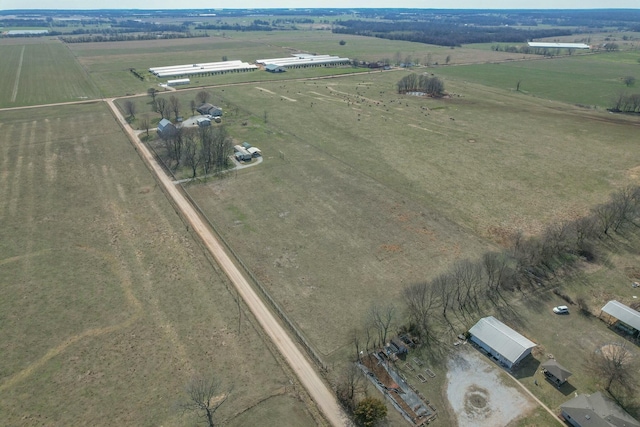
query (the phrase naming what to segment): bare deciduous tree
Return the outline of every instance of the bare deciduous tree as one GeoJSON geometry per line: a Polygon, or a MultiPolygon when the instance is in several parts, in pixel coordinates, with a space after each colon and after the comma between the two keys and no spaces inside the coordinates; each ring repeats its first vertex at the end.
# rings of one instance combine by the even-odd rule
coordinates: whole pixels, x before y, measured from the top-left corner
{"type": "Polygon", "coordinates": [[[362,371],[354,364],[349,364],[345,369],[336,387],[336,393],[338,400],[345,409],[350,413],[354,413],[357,403],[357,395],[362,392],[364,388],[362,371]]]}
{"type": "Polygon", "coordinates": [[[152,101],[151,103],[152,105],[152,109],[153,111],[157,111],[156,96],[158,91],[154,88],[150,88],[147,90],[147,94],[151,97],[152,101]]]}
{"type": "Polygon", "coordinates": [[[410,286],[404,289],[403,294],[404,300],[408,309],[410,321],[414,323],[418,328],[422,337],[429,343],[434,336],[431,325],[433,311],[439,307],[440,303],[436,287],[428,283],[422,282],[410,286]]]}
{"type": "Polygon", "coordinates": [[[629,349],[627,342],[606,345],[595,351],[585,363],[585,368],[591,373],[602,381],[605,389],[612,394],[622,394],[633,393],[637,388],[636,372],[635,363],[633,355],[629,349]]]}
{"type": "Polygon", "coordinates": [[[210,93],[207,91],[201,91],[196,94],[196,100],[200,105],[208,102],[211,98],[211,93],[210,93]]]}
{"type": "Polygon", "coordinates": [[[176,96],[172,95],[169,100],[169,105],[171,110],[174,114],[176,120],[178,119],[180,111],[180,107],[181,107],[179,99],[176,96]]]}
{"type": "Polygon", "coordinates": [[[136,104],[132,101],[131,100],[127,100],[124,104],[124,108],[127,115],[128,114],[131,118],[135,118],[135,114],[137,110],[136,104]]]}
{"type": "Polygon", "coordinates": [[[193,129],[188,129],[183,132],[184,142],[183,150],[184,156],[184,161],[185,165],[191,168],[192,172],[192,178],[195,178],[197,174],[197,169],[200,163],[200,153],[198,149],[198,144],[196,140],[196,135],[193,129]]]}
{"type": "Polygon", "coordinates": [[[388,333],[395,316],[394,317],[395,307],[391,304],[381,306],[374,304],[371,308],[369,313],[370,321],[377,331],[380,345],[385,345],[388,333]]]}
{"type": "Polygon", "coordinates": [[[149,135],[150,121],[150,119],[148,114],[146,114],[142,116],[140,123],[140,128],[146,131],[146,135],[148,139],[149,135]]]}
{"type": "Polygon", "coordinates": [[[229,397],[230,391],[224,392],[220,394],[220,383],[213,378],[206,378],[203,376],[195,376],[189,383],[186,388],[187,400],[179,405],[183,413],[190,412],[196,412],[200,417],[205,419],[209,427],[215,427],[214,415],[217,410],[229,397]]]}
{"type": "Polygon", "coordinates": [[[196,102],[195,100],[191,100],[190,103],[190,108],[193,116],[195,113],[195,111],[197,107],[196,102]]]}
{"type": "Polygon", "coordinates": [[[158,113],[160,113],[162,119],[170,117],[169,116],[169,106],[168,102],[166,98],[158,97],[155,102],[156,102],[156,108],[158,113]]]}

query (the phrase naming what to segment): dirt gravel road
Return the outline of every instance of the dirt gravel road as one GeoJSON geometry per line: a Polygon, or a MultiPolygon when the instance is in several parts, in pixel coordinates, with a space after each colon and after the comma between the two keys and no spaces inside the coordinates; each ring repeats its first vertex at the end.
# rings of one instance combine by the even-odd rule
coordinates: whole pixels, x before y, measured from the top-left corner
{"type": "Polygon", "coordinates": [[[148,164],[167,193],[179,208],[184,218],[198,235],[224,272],[229,278],[265,332],[269,336],[325,417],[334,426],[343,426],[349,423],[332,392],[319,375],[312,364],[295,344],[290,336],[256,293],[225,251],[213,233],[198,215],[195,210],[164,172],[153,156],[149,149],[139,140],[114,103],[114,99],[107,99],[108,105],[144,161],[148,164]]]}

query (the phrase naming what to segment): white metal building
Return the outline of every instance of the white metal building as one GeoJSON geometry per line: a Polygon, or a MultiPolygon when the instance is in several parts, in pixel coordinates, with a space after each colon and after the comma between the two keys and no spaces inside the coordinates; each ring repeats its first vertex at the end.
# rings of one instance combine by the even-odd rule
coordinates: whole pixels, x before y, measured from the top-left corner
{"type": "Polygon", "coordinates": [[[243,62],[239,60],[231,60],[233,61],[213,62],[209,63],[191,64],[157,67],[151,67],[148,71],[159,77],[201,76],[207,76],[232,72],[243,72],[256,70],[258,68],[256,65],[243,62]]]}
{"type": "Polygon", "coordinates": [[[167,83],[168,86],[185,85],[186,85],[190,84],[190,80],[189,78],[186,78],[182,79],[168,80],[167,83]]]}
{"type": "Polygon", "coordinates": [[[480,319],[469,331],[470,340],[480,347],[500,363],[510,369],[526,357],[536,345],[531,341],[491,316],[480,319]]]}
{"type": "Polygon", "coordinates": [[[350,63],[349,58],[344,58],[336,56],[326,55],[295,54],[290,57],[279,58],[261,59],[256,60],[256,63],[264,66],[271,65],[284,68],[296,68],[321,66],[342,65],[350,63]]]}
{"type": "Polygon", "coordinates": [[[589,45],[582,43],[567,43],[545,42],[528,42],[528,47],[539,48],[550,48],[573,49],[590,49],[589,45]]]}

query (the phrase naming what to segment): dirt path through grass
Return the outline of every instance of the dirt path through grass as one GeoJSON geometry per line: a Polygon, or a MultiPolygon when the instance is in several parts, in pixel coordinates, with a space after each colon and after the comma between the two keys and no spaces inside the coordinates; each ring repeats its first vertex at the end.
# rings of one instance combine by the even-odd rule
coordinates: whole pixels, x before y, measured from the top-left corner
{"type": "Polygon", "coordinates": [[[347,424],[346,418],[329,387],[323,381],[310,362],[256,293],[225,251],[213,233],[182,194],[176,187],[162,169],[146,146],[142,144],[115,105],[113,98],[106,101],[114,115],[147,165],[151,168],[159,182],[164,188],[166,193],[173,201],[180,210],[183,217],[198,235],[206,247],[233,284],[265,332],[273,342],[329,422],[335,426],[342,426],[347,424]]]}
{"type": "Polygon", "coordinates": [[[27,46],[23,46],[21,52],[18,66],[17,68],[16,77],[12,94],[11,102],[15,102],[17,95],[19,84],[20,77],[24,54],[25,48],[27,46]]]}

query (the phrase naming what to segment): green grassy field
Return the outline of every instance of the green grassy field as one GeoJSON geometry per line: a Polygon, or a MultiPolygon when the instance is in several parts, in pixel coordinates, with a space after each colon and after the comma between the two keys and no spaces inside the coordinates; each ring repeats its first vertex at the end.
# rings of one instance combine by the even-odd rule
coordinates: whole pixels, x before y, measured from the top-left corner
{"type": "Polygon", "coordinates": [[[244,426],[250,420],[266,418],[261,425],[317,425],[289,381],[290,375],[275,357],[245,310],[239,320],[239,308],[220,273],[210,265],[142,163],[104,104],[37,109],[36,119],[32,111],[3,112],[0,121],[0,226],[4,233],[0,243],[0,287],[4,296],[0,302],[0,410],[5,425],[192,425],[195,416],[182,414],[174,406],[183,398],[185,385],[196,372],[218,376],[224,389],[234,387],[230,398],[216,415],[226,425],[244,426]]]}
{"type": "Polygon", "coordinates": [[[620,92],[632,92],[636,89],[626,87],[622,79],[626,76],[638,74],[639,68],[637,61],[640,57],[638,52],[626,52],[622,53],[612,52],[559,58],[496,64],[487,64],[458,67],[446,67],[438,69],[437,73],[452,79],[462,80],[511,91],[516,89],[517,81],[521,82],[520,90],[526,94],[542,98],[577,104],[607,108],[611,106],[611,102],[620,92]]]}
{"type": "Polygon", "coordinates": [[[95,98],[99,96],[95,86],[75,60],[73,56],[64,44],[56,41],[43,40],[39,43],[30,42],[18,43],[5,43],[3,39],[0,43],[0,55],[3,59],[0,65],[0,74],[4,83],[0,88],[0,107],[11,107],[73,101],[89,98],[95,98]]]}

